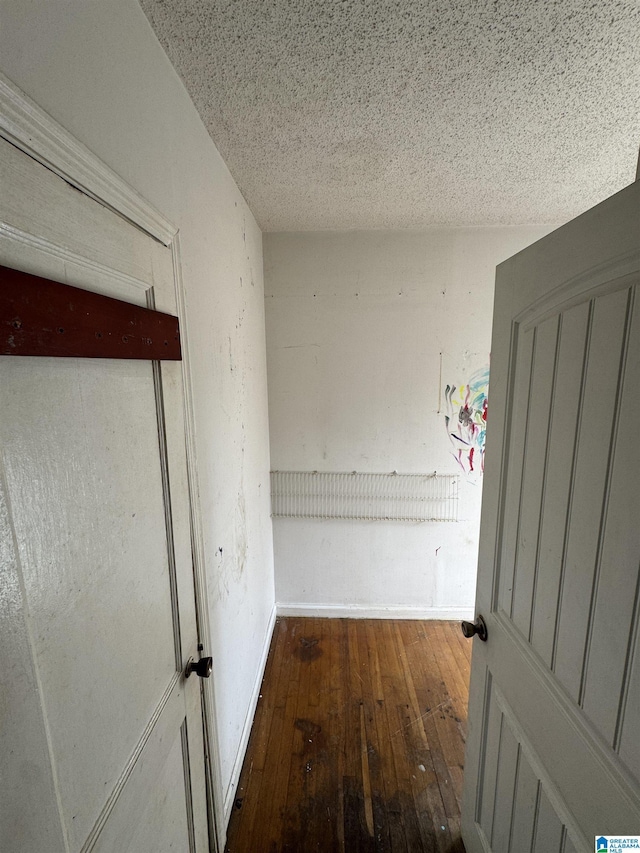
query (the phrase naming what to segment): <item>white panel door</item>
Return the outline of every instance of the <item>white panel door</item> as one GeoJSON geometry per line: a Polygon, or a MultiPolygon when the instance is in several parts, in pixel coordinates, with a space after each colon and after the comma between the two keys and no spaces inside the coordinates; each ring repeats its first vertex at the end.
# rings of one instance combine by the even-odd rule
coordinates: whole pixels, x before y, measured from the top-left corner
{"type": "Polygon", "coordinates": [[[497,270],[486,464],[476,609],[488,623],[488,642],[474,638],[462,834],[468,853],[519,853],[593,851],[595,835],[640,835],[640,456],[638,438],[640,412],[640,182],[626,189],[502,264],[497,270]]]}
{"type": "MultiPolygon", "coordinates": [[[[198,657],[191,551],[180,362],[0,357],[0,849],[9,853],[158,853],[208,850],[203,736],[199,678],[183,676],[188,657],[198,657]]],[[[0,264],[176,314],[171,251],[81,193],[5,141],[0,141],[0,264]]]]}

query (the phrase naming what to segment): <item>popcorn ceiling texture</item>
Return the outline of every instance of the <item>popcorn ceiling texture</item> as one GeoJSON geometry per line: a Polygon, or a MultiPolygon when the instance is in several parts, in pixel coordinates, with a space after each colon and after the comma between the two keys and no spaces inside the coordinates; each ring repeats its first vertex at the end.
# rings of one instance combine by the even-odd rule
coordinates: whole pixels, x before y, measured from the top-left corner
{"type": "Polygon", "coordinates": [[[267,231],[370,229],[417,229],[437,225],[503,225],[567,221],[634,180],[640,132],[640,3],[635,0],[298,0],[140,0],[143,9],[262,228],[267,231]]]}

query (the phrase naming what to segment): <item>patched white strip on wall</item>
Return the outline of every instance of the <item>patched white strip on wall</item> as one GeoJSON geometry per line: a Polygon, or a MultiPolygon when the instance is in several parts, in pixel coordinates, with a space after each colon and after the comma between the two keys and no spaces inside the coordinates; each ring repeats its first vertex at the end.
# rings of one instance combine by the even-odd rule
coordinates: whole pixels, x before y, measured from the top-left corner
{"type": "Polygon", "coordinates": [[[272,517],[398,521],[458,521],[458,508],[459,475],[446,474],[412,474],[382,473],[280,471],[271,471],[272,517]]]}

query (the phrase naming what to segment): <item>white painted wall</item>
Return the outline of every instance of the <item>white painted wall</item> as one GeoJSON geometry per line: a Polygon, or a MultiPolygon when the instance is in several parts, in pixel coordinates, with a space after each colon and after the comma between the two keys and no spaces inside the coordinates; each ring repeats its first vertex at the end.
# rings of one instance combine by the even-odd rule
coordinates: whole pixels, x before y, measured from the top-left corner
{"type": "Polygon", "coordinates": [[[261,232],[135,0],[92,2],[85,0],[2,0],[0,34],[0,69],[38,104],[124,178],[180,229],[193,374],[198,457],[210,599],[222,778],[228,805],[233,791],[233,775],[243,757],[243,731],[247,731],[274,604],[272,537],[269,513],[269,461],[261,232]]]}
{"type": "MultiPolygon", "coordinates": [[[[489,229],[454,229],[419,232],[304,233],[266,234],[264,240],[269,406],[272,468],[281,470],[443,473],[459,472],[445,428],[443,387],[448,382],[463,383],[489,359],[495,265],[551,230],[550,226],[489,229]]],[[[460,617],[473,611],[482,478],[462,477],[458,523],[417,523],[273,519],[277,598],[281,612],[460,617]]]]}

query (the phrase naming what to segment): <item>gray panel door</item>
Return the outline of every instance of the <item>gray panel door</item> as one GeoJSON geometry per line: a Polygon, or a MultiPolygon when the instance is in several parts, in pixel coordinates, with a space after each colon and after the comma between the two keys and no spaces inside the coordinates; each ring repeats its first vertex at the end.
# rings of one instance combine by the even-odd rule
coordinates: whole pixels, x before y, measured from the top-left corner
{"type": "Polygon", "coordinates": [[[593,851],[596,835],[640,835],[640,446],[640,184],[634,184],[502,264],[497,270],[486,464],[476,607],[488,624],[488,642],[474,639],[462,833],[468,853],[593,851]]]}

